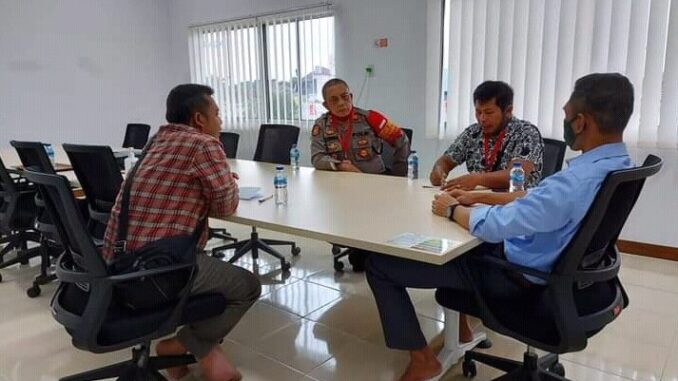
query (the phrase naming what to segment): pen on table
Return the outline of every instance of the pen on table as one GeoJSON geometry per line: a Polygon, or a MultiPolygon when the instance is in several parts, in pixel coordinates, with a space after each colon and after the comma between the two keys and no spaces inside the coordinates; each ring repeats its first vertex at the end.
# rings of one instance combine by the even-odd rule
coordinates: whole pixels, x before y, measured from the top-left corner
{"type": "Polygon", "coordinates": [[[438,186],[428,185],[422,185],[422,188],[439,188],[438,186]]]}
{"type": "Polygon", "coordinates": [[[257,201],[260,203],[262,203],[272,198],[273,198],[273,194],[270,195],[262,198],[261,198],[257,201]]]}

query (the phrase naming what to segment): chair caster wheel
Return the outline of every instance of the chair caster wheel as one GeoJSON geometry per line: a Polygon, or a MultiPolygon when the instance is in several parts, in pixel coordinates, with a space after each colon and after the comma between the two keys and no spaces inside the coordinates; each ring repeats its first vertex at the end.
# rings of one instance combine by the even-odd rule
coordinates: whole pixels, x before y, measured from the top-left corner
{"type": "Polygon", "coordinates": [[[335,271],[340,272],[342,272],[344,268],[344,263],[340,261],[336,261],[333,266],[335,271]]]}
{"type": "Polygon", "coordinates": [[[292,255],[294,256],[298,256],[300,254],[301,250],[300,248],[295,246],[291,250],[292,255]]]}
{"type": "Polygon", "coordinates": [[[565,370],[562,364],[558,362],[557,362],[553,364],[548,368],[549,372],[553,373],[561,377],[565,377],[565,370]]]}
{"type": "Polygon", "coordinates": [[[332,254],[334,255],[338,255],[341,251],[341,249],[339,247],[335,246],[333,246],[331,250],[332,254]]]}
{"type": "Polygon", "coordinates": [[[33,298],[37,297],[41,294],[41,290],[39,286],[35,285],[36,286],[33,286],[26,291],[27,295],[29,298],[33,298]]]}
{"type": "Polygon", "coordinates": [[[471,361],[464,360],[462,364],[462,372],[465,378],[474,378],[477,374],[477,370],[475,362],[471,360],[471,361]]]}

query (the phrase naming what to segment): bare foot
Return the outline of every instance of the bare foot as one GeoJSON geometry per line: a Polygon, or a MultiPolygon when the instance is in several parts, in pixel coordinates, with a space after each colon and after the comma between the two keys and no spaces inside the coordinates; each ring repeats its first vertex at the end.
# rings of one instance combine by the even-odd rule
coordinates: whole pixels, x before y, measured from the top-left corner
{"type": "Polygon", "coordinates": [[[216,345],[208,354],[208,355],[198,360],[204,378],[208,381],[238,381],[242,379],[242,376],[228,361],[220,346],[216,345]]]}
{"type": "MultiPolygon", "coordinates": [[[[160,341],[156,346],[156,352],[159,356],[174,355],[182,355],[187,353],[187,351],[179,341],[175,338],[171,338],[164,340],[160,341]]],[[[166,369],[168,376],[172,379],[178,380],[186,376],[189,372],[189,369],[186,365],[180,366],[166,369]]]]}
{"type": "Polygon", "coordinates": [[[407,368],[398,381],[423,381],[439,375],[442,371],[442,367],[432,350],[428,345],[422,349],[415,351],[410,351],[410,362],[407,368]]]}
{"type": "Polygon", "coordinates": [[[460,343],[468,343],[472,341],[474,337],[473,330],[465,314],[459,314],[459,339],[460,343]]]}

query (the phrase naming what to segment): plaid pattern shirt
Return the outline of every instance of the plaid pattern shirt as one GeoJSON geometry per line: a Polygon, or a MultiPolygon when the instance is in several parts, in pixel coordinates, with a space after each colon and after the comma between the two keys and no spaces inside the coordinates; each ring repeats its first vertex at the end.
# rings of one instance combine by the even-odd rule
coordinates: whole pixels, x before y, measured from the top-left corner
{"type": "MultiPolygon", "coordinates": [[[[127,250],[133,250],[158,239],[177,235],[192,234],[200,221],[208,215],[212,217],[226,217],[236,210],[239,201],[237,184],[231,174],[224,150],[219,140],[192,127],[184,125],[167,125],[160,128],[145,151],[145,156],[136,173],[130,192],[129,223],[127,241],[127,250]]],[[[110,262],[114,258],[113,247],[117,238],[118,222],[122,195],[125,184],[123,183],[110,216],[104,238],[104,244],[102,252],[104,259],[110,262]]],[[[199,241],[198,248],[203,248],[207,240],[208,230],[206,225],[199,241]]]]}

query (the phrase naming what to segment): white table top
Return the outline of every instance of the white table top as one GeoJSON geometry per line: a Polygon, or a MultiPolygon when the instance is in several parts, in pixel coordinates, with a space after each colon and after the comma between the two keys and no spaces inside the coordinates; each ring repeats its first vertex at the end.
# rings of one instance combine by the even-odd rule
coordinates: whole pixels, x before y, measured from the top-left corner
{"type": "MultiPolygon", "coordinates": [[[[461,226],[431,212],[431,202],[437,190],[422,187],[426,180],[409,181],[405,178],[377,175],[324,171],[303,167],[296,173],[286,166],[288,181],[288,205],[278,207],[273,199],[260,203],[256,200],[241,200],[236,213],[225,220],[344,245],[435,264],[443,264],[481,243],[461,226]],[[403,233],[414,233],[432,237],[449,239],[456,242],[445,253],[437,254],[415,249],[395,246],[386,242],[403,233]]],[[[261,186],[263,196],[272,195],[275,165],[244,160],[230,159],[231,170],[240,176],[239,186],[261,186]]]]}

